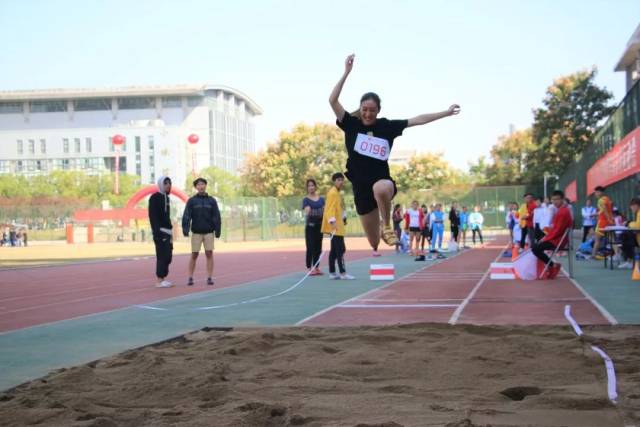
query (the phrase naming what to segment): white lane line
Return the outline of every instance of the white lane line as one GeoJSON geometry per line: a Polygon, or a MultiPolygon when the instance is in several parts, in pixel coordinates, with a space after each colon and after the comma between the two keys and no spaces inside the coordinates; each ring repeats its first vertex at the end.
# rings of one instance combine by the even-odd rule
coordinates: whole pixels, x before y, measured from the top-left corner
{"type": "Polygon", "coordinates": [[[461,251],[456,254],[448,258],[436,261],[431,264],[425,266],[418,270],[401,277],[380,287],[368,291],[362,294],[353,297],[328,307],[316,313],[301,320],[294,325],[296,326],[300,326],[307,322],[325,314],[341,305],[346,304],[385,289],[404,280],[405,278],[410,277],[420,271],[430,268],[443,262],[454,258],[468,251],[461,251]]]}
{"type": "MultiPolygon", "coordinates": [[[[490,275],[491,267],[489,266],[486,271],[482,277],[474,287],[469,294],[458,307],[452,315],[448,323],[452,325],[455,325],[463,311],[475,295],[478,290],[490,275]]],[[[507,244],[500,252],[493,262],[497,262],[502,256],[503,251],[509,246],[507,244]]]]}
{"type": "Polygon", "coordinates": [[[607,320],[611,325],[617,325],[618,323],[614,316],[610,313],[599,303],[584,289],[582,287],[577,281],[570,277],[567,271],[563,267],[562,269],[563,273],[580,292],[594,305],[607,320]]]}
{"type": "Polygon", "coordinates": [[[571,314],[571,307],[570,305],[566,305],[564,311],[564,315],[565,317],[569,322],[573,328],[576,334],[576,335],[581,336],[583,333],[580,327],[571,314]]]}
{"type": "Polygon", "coordinates": [[[338,306],[335,308],[363,308],[368,309],[373,308],[377,309],[378,308],[447,308],[458,307],[458,304],[367,304],[363,305],[359,304],[347,304],[338,306]]]}
{"type": "Polygon", "coordinates": [[[608,396],[612,403],[617,404],[617,400],[618,396],[617,391],[617,384],[615,371],[613,363],[611,359],[603,350],[596,346],[591,346],[592,350],[599,354],[604,361],[607,374],[607,386],[608,396]]]}

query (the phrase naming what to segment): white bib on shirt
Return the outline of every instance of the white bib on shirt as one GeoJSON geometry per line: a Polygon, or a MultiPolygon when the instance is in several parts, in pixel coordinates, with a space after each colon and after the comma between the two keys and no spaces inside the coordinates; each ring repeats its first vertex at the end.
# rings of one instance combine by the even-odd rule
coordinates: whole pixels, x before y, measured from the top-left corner
{"type": "Polygon", "coordinates": [[[358,133],[355,143],[354,150],[359,154],[383,161],[388,160],[390,152],[389,142],[385,139],[358,133]]]}

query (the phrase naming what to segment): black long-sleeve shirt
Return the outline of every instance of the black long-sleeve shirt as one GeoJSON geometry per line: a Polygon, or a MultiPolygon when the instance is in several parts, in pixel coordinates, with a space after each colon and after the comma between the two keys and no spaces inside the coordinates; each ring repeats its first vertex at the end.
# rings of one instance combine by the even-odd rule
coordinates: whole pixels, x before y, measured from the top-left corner
{"type": "Polygon", "coordinates": [[[216,199],[205,193],[201,195],[197,194],[189,199],[185,207],[182,220],[183,235],[188,235],[190,229],[193,233],[202,234],[215,233],[215,237],[219,239],[221,232],[221,217],[218,205],[216,199]]]}
{"type": "Polygon", "coordinates": [[[168,235],[159,230],[161,228],[172,229],[171,219],[170,218],[170,205],[169,196],[159,192],[150,195],[148,209],[150,222],[154,239],[155,238],[165,237],[168,235]]]}

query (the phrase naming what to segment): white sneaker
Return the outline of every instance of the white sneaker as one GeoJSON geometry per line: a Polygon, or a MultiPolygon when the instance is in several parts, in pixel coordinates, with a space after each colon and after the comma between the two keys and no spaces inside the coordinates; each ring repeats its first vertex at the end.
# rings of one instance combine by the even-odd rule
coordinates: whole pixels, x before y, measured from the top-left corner
{"type": "Polygon", "coordinates": [[[346,273],[341,275],[340,276],[340,280],[355,280],[355,277],[350,275],[346,273]]]}
{"type": "Polygon", "coordinates": [[[336,273],[330,273],[329,275],[329,279],[332,280],[339,280],[340,278],[340,276],[336,273]]]}
{"type": "Polygon", "coordinates": [[[158,288],[169,288],[174,286],[170,281],[164,280],[163,281],[155,286],[158,288]]]}
{"type": "Polygon", "coordinates": [[[622,263],[617,267],[620,269],[631,269],[633,268],[633,264],[631,262],[627,261],[623,263],[622,263]]]}

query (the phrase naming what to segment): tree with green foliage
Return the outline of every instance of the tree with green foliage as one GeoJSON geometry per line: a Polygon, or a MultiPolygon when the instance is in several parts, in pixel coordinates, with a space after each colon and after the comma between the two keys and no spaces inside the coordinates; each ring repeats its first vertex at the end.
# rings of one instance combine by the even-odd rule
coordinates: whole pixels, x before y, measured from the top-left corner
{"type": "Polygon", "coordinates": [[[533,148],[525,160],[526,177],[529,182],[540,182],[545,173],[560,174],[581,155],[595,134],[598,124],[612,113],[615,107],[609,104],[612,98],[611,92],[598,86],[594,81],[598,70],[594,67],[590,70],[581,71],[556,79],[548,89],[541,108],[534,110],[534,122],[532,130],[533,148]]]}
{"type": "Polygon", "coordinates": [[[491,148],[491,162],[486,168],[485,172],[486,182],[492,185],[512,185],[521,184],[526,181],[526,163],[534,148],[532,137],[532,130],[530,128],[522,130],[516,131],[509,135],[499,137],[498,143],[491,148]]]}
{"type": "Polygon", "coordinates": [[[247,195],[280,197],[306,194],[305,184],[306,178],[315,178],[322,192],[331,185],[331,175],[336,172],[344,170],[347,158],[343,134],[335,125],[322,123],[313,125],[301,124],[296,125],[291,131],[283,131],[276,142],[268,146],[266,150],[247,157],[242,175],[242,180],[247,195]]]}
{"type": "MultiPolygon", "coordinates": [[[[198,177],[201,177],[207,180],[207,192],[211,195],[217,198],[230,198],[242,195],[242,187],[240,178],[224,170],[214,166],[210,166],[201,170],[198,174],[198,177]]],[[[189,189],[193,189],[193,179],[190,175],[186,180],[185,187],[188,193],[189,189]]]]}
{"type": "Polygon", "coordinates": [[[428,152],[410,158],[407,166],[398,171],[394,178],[399,188],[405,191],[435,188],[445,184],[457,183],[460,179],[460,172],[452,168],[449,163],[445,160],[442,153],[434,153],[428,152]]]}

